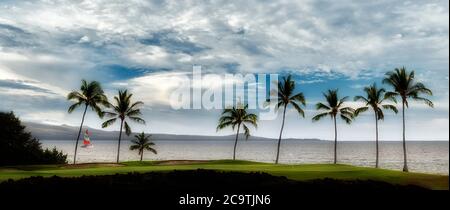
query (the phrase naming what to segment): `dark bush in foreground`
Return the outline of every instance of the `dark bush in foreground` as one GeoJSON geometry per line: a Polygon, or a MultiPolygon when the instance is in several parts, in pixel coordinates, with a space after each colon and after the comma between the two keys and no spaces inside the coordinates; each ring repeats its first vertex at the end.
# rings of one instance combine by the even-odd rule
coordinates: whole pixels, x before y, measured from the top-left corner
{"type": "Polygon", "coordinates": [[[194,171],[184,171],[137,173],[95,176],[86,176],[75,178],[48,177],[50,178],[33,177],[15,181],[11,180],[0,183],[0,194],[4,194],[10,197],[33,199],[39,202],[49,199],[53,202],[60,202],[64,206],[71,202],[71,206],[78,205],[82,208],[96,206],[103,208],[107,204],[112,205],[117,208],[122,205],[124,209],[139,209],[133,205],[143,205],[145,209],[183,209],[187,207],[193,209],[211,209],[204,205],[180,205],[180,199],[187,197],[201,197],[205,196],[214,198],[213,209],[217,208],[288,209],[304,209],[298,207],[310,205],[321,207],[329,206],[333,207],[340,206],[347,210],[349,206],[356,207],[355,202],[364,203],[371,203],[372,207],[379,202],[373,202],[373,196],[387,203],[398,201],[398,194],[409,198],[408,205],[415,206],[415,201],[422,201],[424,195],[432,195],[434,203],[441,203],[447,199],[440,200],[443,195],[436,197],[433,192],[417,186],[407,186],[393,185],[385,182],[356,180],[352,181],[346,181],[330,179],[324,179],[308,181],[295,181],[262,173],[221,172],[206,170],[198,170],[194,171]],[[251,206],[252,202],[241,205],[235,204],[224,204],[225,196],[239,195],[270,196],[270,202],[263,205],[251,206]]]}
{"type": "Polygon", "coordinates": [[[110,175],[89,176],[85,176],[73,178],[63,178],[55,176],[46,178],[40,177],[31,177],[15,181],[9,180],[0,184],[0,190],[17,191],[48,192],[92,192],[99,191],[112,192],[116,191],[125,192],[143,191],[161,193],[167,192],[171,193],[175,192],[179,193],[188,192],[233,192],[237,193],[250,192],[270,193],[283,192],[314,192],[337,191],[422,191],[427,189],[416,186],[393,185],[385,182],[365,180],[357,180],[349,181],[330,179],[320,179],[308,181],[296,181],[281,177],[274,176],[264,173],[219,172],[210,170],[199,170],[192,171],[153,172],[145,173],[134,173],[110,175]]]}
{"type": "Polygon", "coordinates": [[[9,165],[36,164],[59,164],[66,163],[67,156],[54,148],[51,150],[43,150],[40,142],[29,133],[25,131],[25,126],[21,125],[20,121],[12,112],[8,113],[0,112],[0,166],[9,165]]]}

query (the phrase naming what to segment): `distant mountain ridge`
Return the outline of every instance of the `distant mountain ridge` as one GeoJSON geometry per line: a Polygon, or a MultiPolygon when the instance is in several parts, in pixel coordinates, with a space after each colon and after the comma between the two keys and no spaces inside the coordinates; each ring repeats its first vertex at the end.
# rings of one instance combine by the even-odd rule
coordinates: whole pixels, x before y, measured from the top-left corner
{"type": "MultiPolygon", "coordinates": [[[[30,132],[35,137],[41,140],[75,140],[78,133],[79,127],[70,126],[66,125],[52,125],[29,122],[22,122],[26,126],[26,130],[30,132]]],[[[192,135],[161,134],[157,133],[155,134],[151,134],[153,140],[219,140],[234,140],[236,135],[216,136],[192,135]]],[[[108,131],[91,128],[85,126],[82,130],[89,129],[91,135],[90,136],[91,139],[100,140],[117,140],[119,132],[117,131],[108,131]]],[[[277,139],[254,136],[250,136],[248,140],[276,141],[277,139]]],[[[316,141],[321,141],[318,139],[298,139],[288,138],[287,140],[316,141]]],[[[124,140],[130,140],[134,138],[135,132],[131,136],[122,135],[124,140]]]]}

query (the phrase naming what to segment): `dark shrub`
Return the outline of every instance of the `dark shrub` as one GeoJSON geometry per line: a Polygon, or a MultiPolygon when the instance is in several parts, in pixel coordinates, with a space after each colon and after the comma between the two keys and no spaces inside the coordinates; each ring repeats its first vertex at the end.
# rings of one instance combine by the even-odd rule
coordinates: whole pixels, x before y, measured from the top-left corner
{"type": "Polygon", "coordinates": [[[51,150],[43,150],[41,144],[37,139],[32,137],[31,133],[25,131],[25,126],[21,125],[20,120],[11,111],[10,113],[0,112],[0,166],[9,165],[34,164],[59,164],[66,163],[67,156],[54,148],[51,150]]]}

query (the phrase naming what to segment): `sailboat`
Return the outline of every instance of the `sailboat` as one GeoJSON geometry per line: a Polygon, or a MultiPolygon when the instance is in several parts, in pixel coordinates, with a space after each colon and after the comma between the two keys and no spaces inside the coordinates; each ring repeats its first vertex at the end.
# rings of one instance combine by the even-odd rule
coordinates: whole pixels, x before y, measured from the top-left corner
{"type": "Polygon", "coordinates": [[[91,145],[91,143],[88,130],[86,128],[85,134],[84,132],[84,136],[83,145],[80,147],[87,148],[92,148],[94,147],[92,143],[91,145]]]}

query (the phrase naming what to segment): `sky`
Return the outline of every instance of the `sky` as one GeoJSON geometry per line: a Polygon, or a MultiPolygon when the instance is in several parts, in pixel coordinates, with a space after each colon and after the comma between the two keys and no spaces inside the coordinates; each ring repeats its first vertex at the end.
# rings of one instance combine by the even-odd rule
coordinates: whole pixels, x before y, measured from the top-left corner
{"type": "MultiPolygon", "coordinates": [[[[331,1],[311,0],[245,1],[151,1],[134,0],[126,1],[74,1],[64,0],[22,1],[0,0],[0,111],[13,111],[24,121],[61,125],[78,126],[81,120],[81,109],[69,115],[67,109],[71,103],[65,99],[70,91],[79,89],[81,79],[100,81],[109,98],[116,94],[118,89],[127,89],[134,94],[133,98],[144,102],[142,109],[146,125],[131,124],[134,132],[209,135],[224,135],[233,134],[231,128],[216,133],[217,120],[221,110],[173,110],[170,105],[170,93],[176,88],[181,77],[192,72],[192,65],[201,65],[204,74],[257,74],[261,73],[285,75],[292,74],[297,84],[296,91],[304,92],[307,102],[305,118],[301,118],[292,108],[287,111],[284,137],[332,139],[334,135],[332,121],[328,119],[313,123],[310,118],[315,115],[314,104],[323,100],[322,92],[330,88],[338,88],[342,96],[363,95],[362,88],[375,82],[380,85],[385,73],[403,65],[409,70],[415,70],[417,80],[426,84],[435,93],[431,98],[436,105],[433,109],[413,101],[407,111],[407,140],[449,140],[449,2],[445,0],[403,1],[331,1]]],[[[339,140],[373,140],[375,123],[371,112],[359,116],[351,125],[339,122],[339,140]]],[[[401,116],[386,111],[386,119],[380,123],[380,140],[401,140],[401,116]]],[[[254,136],[278,137],[282,117],[272,120],[259,122],[258,128],[251,131],[254,136]]],[[[85,125],[100,129],[102,120],[89,110],[85,125]]],[[[205,83],[204,88],[215,85],[214,79],[205,83]]],[[[116,124],[106,130],[118,130],[120,125],[116,124]]],[[[354,102],[348,102],[349,106],[359,106],[354,102]]]]}

